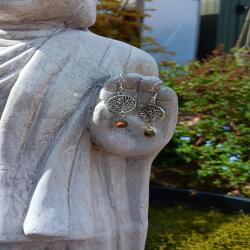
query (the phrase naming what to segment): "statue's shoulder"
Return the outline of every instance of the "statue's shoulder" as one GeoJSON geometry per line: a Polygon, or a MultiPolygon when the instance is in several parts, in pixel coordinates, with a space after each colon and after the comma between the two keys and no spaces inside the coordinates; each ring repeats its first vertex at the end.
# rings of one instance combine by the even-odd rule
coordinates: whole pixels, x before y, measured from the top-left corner
{"type": "Polygon", "coordinates": [[[126,66],[126,72],[135,72],[144,75],[153,75],[158,76],[158,69],[157,64],[152,56],[142,50],[130,45],[120,41],[100,36],[89,31],[83,31],[79,30],[67,29],[67,30],[56,35],[52,38],[52,42],[54,43],[56,47],[62,50],[67,50],[76,51],[79,53],[83,53],[86,57],[86,53],[90,55],[92,54],[96,57],[99,53],[107,55],[114,59],[119,61],[126,66]]]}
{"type": "Polygon", "coordinates": [[[120,54],[126,54],[125,58],[123,58],[124,62],[125,62],[126,68],[127,73],[136,73],[144,75],[153,76],[158,76],[159,74],[158,70],[158,66],[154,58],[149,54],[143,50],[135,47],[126,43],[116,40],[110,39],[112,45],[110,46],[116,48],[116,51],[120,51],[120,54]]]}
{"type": "Polygon", "coordinates": [[[144,75],[154,76],[158,76],[159,74],[158,70],[158,66],[154,58],[149,54],[141,49],[135,47],[126,43],[116,40],[108,38],[98,36],[92,33],[94,35],[105,42],[108,41],[110,42],[109,49],[109,51],[113,52],[115,58],[115,55],[117,59],[123,60],[124,64],[126,67],[126,72],[129,73],[136,73],[144,75]]]}

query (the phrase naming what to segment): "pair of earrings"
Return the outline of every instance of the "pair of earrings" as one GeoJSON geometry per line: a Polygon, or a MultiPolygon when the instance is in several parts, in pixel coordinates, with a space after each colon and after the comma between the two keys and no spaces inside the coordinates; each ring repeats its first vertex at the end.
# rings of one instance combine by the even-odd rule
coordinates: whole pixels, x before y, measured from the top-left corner
{"type": "MultiPolygon", "coordinates": [[[[114,125],[118,128],[126,128],[128,125],[128,123],[125,119],[127,113],[134,111],[137,107],[137,102],[135,98],[128,95],[124,93],[123,82],[126,81],[122,74],[119,79],[119,84],[117,93],[113,96],[106,100],[107,108],[108,106],[109,111],[119,116],[114,125]]],[[[144,135],[147,137],[152,137],[156,135],[156,131],[154,125],[156,120],[160,120],[164,119],[165,115],[164,109],[156,105],[157,95],[158,97],[158,91],[156,91],[156,86],[158,85],[157,82],[154,86],[153,92],[155,92],[151,99],[149,103],[141,106],[138,110],[138,114],[141,119],[145,122],[144,135]]]]}

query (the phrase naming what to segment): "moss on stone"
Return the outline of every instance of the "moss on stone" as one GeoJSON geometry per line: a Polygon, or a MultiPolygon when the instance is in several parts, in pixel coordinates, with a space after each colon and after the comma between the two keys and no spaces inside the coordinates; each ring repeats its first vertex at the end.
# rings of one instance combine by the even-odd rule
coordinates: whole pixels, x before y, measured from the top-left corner
{"type": "Polygon", "coordinates": [[[149,229],[146,250],[250,250],[250,216],[242,213],[236,214],[223,213],[213,210],[198,210],[180,206],[173,207],[154,205],[150,207],[149,222],[149,229]]]}

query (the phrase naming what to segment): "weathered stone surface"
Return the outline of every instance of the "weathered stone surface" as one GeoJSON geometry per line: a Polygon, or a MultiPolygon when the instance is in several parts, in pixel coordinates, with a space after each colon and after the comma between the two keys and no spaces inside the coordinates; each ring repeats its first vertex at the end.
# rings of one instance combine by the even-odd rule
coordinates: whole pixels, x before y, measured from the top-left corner
{"type": "Polygon", "coordinates": [[[54,20],[61,23],[65,23],[67,26],[83,28],[87,28],[93,25],[95,21],[96,17],[96,0],[41,0],[0,0],[0,24],[12,24],[14,23],[19,25],[22,23],[31,23],[49,21],[54,20]]]}
{"type": "Polygon", "coordinates": [[[126,115],[127,127],[120,129],[114,125],[115,116],[108,111],[105,100],[116,93],[117,87],[117,77],[124,72],[126,76],[125,91],[136,98],[139,104],[147,104],[152,96],[155,82],[159,82],[157,66],[153,59],[143,51],[121,42],[98,36],[88,31],[77,29],[89,27],[95,20],[95,0],[57,0],[43,1],[33,0],[12,1],[0,0],[0,250],[101,250],[143,250],[146,239],[149,179],[151,163],[163,146],[170,140],[175,128],[177,113],[177,99],[173,90],[160,86],[157,104],[166,109],[166,119],[156,123],[157,135],[151,138],[144,136],[144,123],[139,117],[136,110],[126,115]]]}

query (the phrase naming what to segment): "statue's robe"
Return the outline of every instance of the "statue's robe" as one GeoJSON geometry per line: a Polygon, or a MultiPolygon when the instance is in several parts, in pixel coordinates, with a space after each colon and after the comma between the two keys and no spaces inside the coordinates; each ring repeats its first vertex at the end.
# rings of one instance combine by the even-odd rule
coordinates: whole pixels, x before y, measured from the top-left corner
{"type": "MultiPolygon", "coordinates": [[[[118,75],[122,72],[134,72],[146,75],[158,75],[157,68],[152,58],[142,51],[120,42],[98,36],[88,31],[81,31],[63,27],[51,26],[30,31],[0,30],[0,225],[0,245],[9,242],[27,242],[35,239],[39,242],[43,240],[62,241],[80,240],[76,249],[93,250],[144,250],[147,226],[148,187],[150,168],[154,155],[134,159],[126,157],[112,155],[95,149],[91,142],[91,135],[89,131],[89,121],[101,87],[108,78],[118,75]]],[[[34,249],[34,241],[31,248],[24,247],[25,250],[34,249]]],[[[63,250],[62,245],[57,248],[63,250]]]]}

